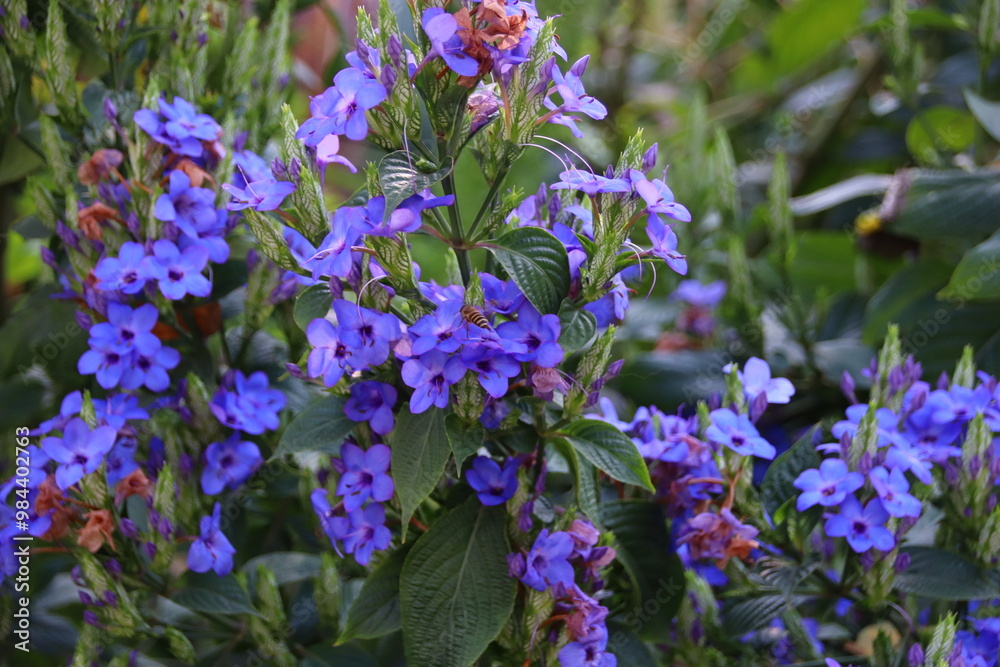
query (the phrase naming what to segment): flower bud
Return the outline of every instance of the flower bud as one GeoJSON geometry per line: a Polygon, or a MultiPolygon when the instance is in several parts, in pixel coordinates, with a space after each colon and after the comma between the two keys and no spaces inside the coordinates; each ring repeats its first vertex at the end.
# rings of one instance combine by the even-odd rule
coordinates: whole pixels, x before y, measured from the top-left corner
{"type": "Polygon", "coordinates": [[[651,170],[656,164],[658,156],[658,143],[654,143],[643,155],[641,166],[641,170],[645,172],[651,170]]]}
{"type": "Polygon", "coordinates": [[[908,569],[911,563],[911,558],[909,554],[904,552],[899,554],[896,559],[894,563],[894,568],[897,573],[902,572],[908,569]]]}
{"type": "Polygon", "coordinates": [[[850,373],[846,370],[844,370],[840,382],[840,388],[843,394],[850,400],[852,404],[856,404],[858,402],[854,392],[855,390],[855,383],[850,373]]]}
{"type": "Polygon", "coordinates": [[[908,667],[924,667],[925,655],[923,650],[919,643],[914,643],[910,648],[907,655],[908,667]]]}

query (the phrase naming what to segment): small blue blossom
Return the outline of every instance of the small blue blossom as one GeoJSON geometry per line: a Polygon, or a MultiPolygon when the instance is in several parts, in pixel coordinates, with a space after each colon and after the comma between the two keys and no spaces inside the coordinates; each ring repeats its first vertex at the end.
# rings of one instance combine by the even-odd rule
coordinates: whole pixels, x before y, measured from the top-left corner
{"type": "Polygon", "coordinates": [[[64,427],[62,437],[49,436],[42,440],[41,447],[47,456],[58,464],[55,475],[56,485],[64,491],[87,475],[95,472],[103,462],[105,457],[115,444],[117,434],[115,429],[109,426],[99,426],[92,431],[83,419],[74,418],[64,427]]]}
{"type": "Polygon", "coordinates": [[[577,60],[564,76],[552,59],[549,72],[554,85],[547,93],[544,104],[551,112],[545,116],[549,122],[569,127],[575,137],[582,138],[583,134],[576,125],[579,120],[565,114],[570,113],[582,113],[596,120],[601,120],[607,116],[607,108],[592,96],[586,94],[581,78],[589,62],[589,55],[577,60]],[[553,94],[558,94],[563,101],[557,105],[552,99],[553,94]]]}
{"type": "Polygon", "coordinates": [[[546,528],[539,533],[528,555],[512,554],[508,559],[512,576],[516,576],[524,584],[539,591],[545,591],[547,587],[559,584],[568,587],[573,586],[574,574],[573,568],[568,560],[574,550],[574,542],[572,536],[565,532],[557,532],[550,534],[546,528]]]}
{"type": "Polygon", "coordinates": [[[344,497],[344,507],[348,512],[358,509],[369,499],[379,502],[384,502],[390,500],[395,489],[393,481],[388,473],[391,457],[391,450],[384,444],[374,444],[366,451],[351,443],[344,443],[341,447],[341,458],[346,469],[339,481],[336,494],[344,497]]]}
{"type": "Polygon", "coordinates": [[[822,462],[819,469],[809,469],[802,472],[792,485],[803,492],[798,498],[796,506],[797,510],[801,512],[817,504],[827,507],[839,505],[847,495],[854,492],[864,484],[864,476],[857,472],[849,472],[846,463],[839,459],[827,459],[822,462]]]}
{"type": "Polygon", "coordinates": [[[485,308],[493,312],[504,315],[510,315],[517,311],[526,298],[514,281],[503,281],[488,273],[479,273],[485,298],[485,308]]]}
{"type": "Polygon", "coordinates": [[[229,184],[223,184],[222,188],[234,198],[225,207],[231,211],[238,211],[248,208],[252,208],[258,211],[269,211],[278,208],[286,197],[296,190],[296,185],[288,181],[278,181],[270,175],[262,179],[249,182],[242,188],[229,184]]]}
{"type": "Polygon", "coordinates": [[[394,414],[393,409],[397,399],[397,391],[393,386],[382,382],[372,381],[363,381],[350,385],[350,395],[344,407],[344,414],[352,420],[358,422],[368,421],[373,432],[382,435],[389,433],[394,428],[394,414]]]}
{"type": "Polygon", "coordinates": [[[692,218],[690,212],[682,205],[674,201],[674,195],[663,179],[656,179],[648,180],[642,173],[631,169],[628,174],[629,179],[632,183],[636,193],[643,199],[647,206],[644,211],[652,215],[665,215],[681,222],[690,222],[692,218]]]}
{"type": "Polygon", "coordinates": [[[348,512],[349,528],[343,533],[342,542],[346,553],[353,554],[357,563],[364,566],[369,565],[374,550],[385,550],[390,546],[392,538],[391,532],[385,525],[385,509],[381,504],[373,503],[362,509],[357,509],[348,512]]]}
{"type": "Polygon", "coordinates": [[[451,357],[438,350],[433,350],[404,362],[401,373],[404,383],[414,389],[409,405],[412,413],[417,414],[424,412],[433,405],[444,410],[448,404],[450,386],[460,381],[467,371],[458,357],[451,357]]]}
{"type": "Polygon", "coordinates": [[[516,377],[521,372],[521,365],[513,356],[482,345],[464,347],[459,357],[463,366],[475,373],[483,389],[494,398],[502,398],[507,392],[510,378],[516,377]]]}
{"type": "Polygon", "coordinates": [[[128,420],[149,419],[149,413],[139,406],[138,397],[126,394],[116,394],[104,399],[94,399],[93,404],[98,422],[111,426],[119,430],[123,428],[128,420]]]}
{"type": "Polygon", "coordinates": [[[361,70],[351,67],[340,71],[334,78],[334,85],[312,99],[310,103],[311,118],[304,122],[296,134],[296,138],[303,139],[306,146],[316,146],[329,134],[344,135],[353,140],[361,140],[367,136],[368,126],[364,112],[379,105],[387,96],[387,89],[379,82],[366,76],[361,70]]]}
{"type": "Polygon", "coordinates": [[[920,501],[909,493],[910,486],[901,468],[894,468],[890,471],[880,465],[873,468],[869,474],[869,478],[884,508],[891,516],[900,517],[920,517],[922,506],[920,501]]]}
{"type": "Polygon", "coordinates": [[[516,321],[505,322],[498,326],[496,332],[503,340],[519,344],[524,349],[505,346],[517,361],[532,362],[543,368],[553,368],[563,361],[564,351],[558,341],[561,331],[561,324],[557,315],[552,314],[542,315],[530,302],[526,301],[518,308],[516,321]]]}
{"type": "Polygon", "coordinates": [[[143,267],[143,261],[146,255],[143,245],[135,242],[125,242],[121,247],[117,257],[103,257],[96,266],[93,273],[97,279],[96,288],[103,290],[120,291],[126,294],[135,294],[142,290],[148,278],[143,267]]]}
{"type": "MultiPolygon", "coordinates": [[[[772,378],[770,366],[765,360],[755,357],[750,357],[742,369],[737,371],[737,375],[743,386],[747,401],[752,402],[761,394],[766,395],[768,404],[786,404],[795,393],[795,389],[791,382],[784,378],[772,378]]],[[[728,363],[723,369],[724,372],[731,372],[731,367],[728,363]]]]}
{"type": "Polygon", "coordinates": [[[314,280],[323,277],[347,277],[353,268],[352,247],[358,244],[361,237],[361,232],[350,225],[349,216],[340,213],[343,207],[334,214],[331,233],[327,235],[316,250],[315,254],[302,265],[311,271],[314,280]]]}
{"type": "Polygon", "coordinates": [[[664,260],[671,269],[680,275],[686,275],[688,268],[686,256],[677,252],[678,240],[671,226],[664,224],[657,215],[651,214],[647,221],[646,232],[652,246],[649,252],[652,256],[664,260]]]}
{"type": "Polygon", "coordinates": [[[192,186],[190,177],[182,171],[173,169],[170,173],[167,192],[159,196],[154,207],[153,216],[160,221],[172,223],[185,234],[195,238],[199,237],[197,229],[216,224],[217,212],[215,206],[216,193],[210,189],[192,186]]]}
{"type": "Polygon", "coordinates": [[[761,437],[747,415],[742,414],[738,415],[731,410],[723,408],[710,412],[711,424],[706,431],[707,438],[713,442],[723,445],[744,456],[756,456],[766,459],[773,459],[776,453],[775,447],[761,437]]]}
{"type": "Polygon", "coordinates": [[[156,280],[164,297],[171,300],[180,300],[189,294],[193,296],[206,297],[211,293],[212,283],[201,273],[209,262],[209,252],[205,247],[197,245],[190,246],[181,251],[171,241],[160,239],[154,243],[153,254],[144,260],[143,267],[150,279],[156,280]]]}
{"type": "Polygon", "coordinates": [[[458,33],[459,26],[457,21],[453,15],[438,7],[433,7],[424,10],[421,19],[421,24],[425,33],[431,42],[431,48],[421,66],[433,58],[438,57],[442,58],[449,67],[458,74],[464,76],[476,76],[479,70],[479,62],[465,53],[465,45],[458,33]]]}
{"type": "Polygon", "coordinates": [[[851,548],[857,553],[865,553],[873,547],[885,552],[890,550],[896,545],[892,534],[884,525],[889,516],[879,499],[871,499],[863,509],[856,497],[848,495],[840,507],[840,513],[829,517],[825,525],[825,533],[832,537],[846,537],[851,548]]]}
{"type": "Polygon", "coordinates": [[[580,191],[591,196],[601,193],[628,192],[632,189],[628,181],[618,178],[609,178],[576,168],[564,171],[560,175],[560,180],[551,186],[552,190],[567,189],[580,191]]]}
{"type": "Polygon", "coordinates": [[[472,467],[466,471],[466,479],[471,487],[475,490],[480,501],[485,506],[493,506],[503,504],[515,494],[518,486],[517,473],[519,463],[517,458],[510,458],[505,461],[503,467],[489,457],[479,456],[473,460],[472,467]]]}
{"type": "Polygon", "coordinates": [[[179,350],[166,346],[162,346],[148,354],[137,353],[128,367],[124,368],[121,376],[120,385],[122,389],[134,390],[144,386],[151,391],[156,392],[164,391],[169,387],[170,381],[167,371],[173,369],[179,364],[181,357],[179,350]]]}
{"type": "Polygon", "coordinates": [[[346,220],[353,228],[364,234],[379,236],[392,236],[401,232],[417,232],[422,225],[421,216],[423,211],[429,208],[453,205],[455,200],[454,195],[434,197],[429,189],[406,198],[385,220],[385,196],[377,196],[369,199],[365,206],[349,207],[341,207],[335,214],[335,219],[339,216],[346,220]]]}
{"type": "Polygon", "coordinates": [[[212,570],[219,576],[226,576],[233,570],[233,556],[237,552],[221,530],[221,506],[217,501],[214,506],[212,515],[202,517],[200,521],[200,535],[192,544],[188,552],[187,561],[188,567],[195,572],[205,572],[212,570]]]}
{"type": "Polygon", "coordinates": [[[225,488],[234,489],[241,485],[263,462],[258,446],[253,442],[241,440],[238,434],[234,433],[224,441],[211,443],[205,450],[205,458],[206,464],[201,477],[201,488],[206,495],[214,495],[222,492],[225,488]]]}
{"type": "Polygon", "coordinates": [[[159,114],[147,109],[142,109],[136,112],[133,121],[156,141],[166,146],[174,153],[191,157],[201,157],[203,153],[203,141],[216,141],[221,135],[222,129],[215,120],[205,114],[198,114],[192,104],[180,97],[175,97],[172,105],[163,98],[159,99],[159,114]]]}
{"type": "Polygon", "coordinates": [[[682,301],[691,305],[706,308],[714,308],[724,297],[728,288],[725,281],[720,280],[705,284],[697,280],[689,279],[680,282],[678,286],[672,294],[670,298],[682,301]]]}
{"type": "Polygon", "coordinates": [[[311,321],[307,328],[307,337],[312,347],[307,360],[307,372],[310,377],[321,378],[327,387],[332,387],[339,381],[351,366],[350,360],[353,353],[351,349],[341,336],[341,332],[335,325],[324,319],[318,318],[311,321]]]}
{"type": "Polygon", "coordinates": [[[332,306],[337,318],[341,338],[351,349],[353,366],[358,369],[380,365],[388,359],[390,351],[390,344],[402,338],[402,326],[398,318],[394,315],[365,308],[346,300],[338,299],[333,302],[332,306]]]}
{"type": "Polygon", "coordinates": [[[434,312],[423,316],[407,329],[411,339],[410,353],[415,357],[434,349],[447,353],[451,353],[457,351],[461,345],[461,340],[456,334],[463,323],[463,319],[460,313],[463,301],[455,299],[444,303],[438,306],[434,312]]]}

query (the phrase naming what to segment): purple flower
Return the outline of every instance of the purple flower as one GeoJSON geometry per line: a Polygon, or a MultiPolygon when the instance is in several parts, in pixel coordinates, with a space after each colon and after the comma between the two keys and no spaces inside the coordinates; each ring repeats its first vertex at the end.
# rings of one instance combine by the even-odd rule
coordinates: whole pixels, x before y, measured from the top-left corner
{"type": "Polygon", "coordinates": [[[431,42],[431,48],[421,66],[434,57],[441,57],[449,67],[458,74],[464,76],[476,76],[479,70],[479,62],[465,53],[465,44],[457,33],[459,29],[457,21],[453,15],[438,7],[425,9],[422,15],[421,23],[425,33],[431,42]]]}
{"type": "Polygon", "coordinates": [[[161,345],[157,350],[149,354],[137,353],[129,366],[123,370],[120,382],[121,388],[128,390],[134,390],[144,386],[152,392],[161,392],[168,388],[170,383],[168,372],[179,364],[181,356],[177,349],[161,345]]]}
{"type": "Polygon", "coordinates": [[[91,327],[89,341],[92,346],[96,344],[109,345],[120,352],[125,353],[136,351],[143,353],[153,352],[160,347],[160,340],[151,332],[158,319],[158,310],[153,304],[144,304],[133,310],[127,304],[113,303],[108,304],[107,314],[108,322],[97,324],[91,327]]]}
{"type": "Polygon", "coordinates": [[[761,437],[747,415],[739,415],[728,409],[716,409],[710,413],[711,424],[706,431],[707,438],[713,442],[723,445],[744,456],[752,455],[767,459],[773,459],[776,453],[775,447],[761,437]]]}
{"type": "Polygon", "coordinates": [[[317,279],[322,276],[330,277],[334,276],[343,278],[348,276],[353,266],[352,247],[357,244],[362,233],[350,225],[349,217],[340,213],[341,207],[334,216],[331,233],[326,236],[313,256],[303,263],[303,267],[311,270],[313,279],[317,279]]]}
{"type": "Polygon", "coordinates": [[[433,350],[404,362],[401,373],[404,383],[414,389],[410,399],[410,409],[413,414],[420,414],[433,405],[443,409],[448,405],[450,386],[458,382],[465,374],[466,370],[458,357],[451,357],[438,350],[433,350]]]}
{"type": "Polygon", "coordinates": [[[258,446],[252,442],[241,440],[236,432],[224,441],[211,443],[205,451],[206,465],[201,476],[201,488],[206,495],[214,495],[222,492],[224,488],[235,489],[250,477],[263,461],[258,446]]]}
{"type": "Polygon", "coordinates": [[[153,213],[157,220],[172,223],[186,235],[198,239],[198,229],[214,225],[218,218],[215,202],[216,196],[215,192],[207,188],[193,187],[189,176],[180,170],[174,170],[170,172],[168,192],[160,195],[156,202],[153,213]]]}
{"type": "Polygon", "coordinates": [[[205,269],[209,259],[209,252],[204,246],[192,245],[181,251],[170,241],[163,239],[154,242],[153,255],[146,258],[143,263],[143,267],[149,277],[158,282],[161,293],[170,300],[179,300],[190,294],[194,296],[205,297],[211,293],[212,283],[200,273],[205,269]]]}
{"type": "Polygon", "coordinates": [[[382,382],[372,381],[363,381],[350,385],[350,397],[347,401],[344,410],[347,417],[356,422],[368,421],[372,431],[380,435],[384,435],[390,432],[394,426],[394,415],[393,411],[397,398],[396,389],[391,385],[382,382]]]}
{"type": "Polygon", "coordinates": [[[635,170],[630,170],[628,176],[636,192],[647,204],[645,211],[652,215],[664,215],[682,222],[690,222],[692,218],[690,212],[682,205],[674,201],[673,193],[663,180],[659,179],[648,180],[642,173],[635,170]]]}
{"type": "Polygon", "coordinates": [[[863,508],[855,496],[849,494],[840,507],[840,513],[829,517],[825,525],[825,533],[832,537],[846,537],[851,548],[857,553],[863,553],[875,547],[882,551],[890,551],[895,543],[892,533],[883,526],[889,515],[878,499],[873,499],[863,508]]]}
{"type": "MultiPolygon", "coordinates": [[[[766,361],[752,356],[747,361],[743,369],[736,372],[743,386],[747,400],[751,402],[760,394],[765,394],[769,404],[784,404],[790,402],[790,397],[795,394],[795,389],[791,382],[784,378],[772,378],[770,367],[766,361]]],[[[726,373],[730,372],[731,365],[727,364],[722,370],[726,373]]]]}
{"type": "Polygon", "coordinates": [[[466,470],[466,479],[471,487],[475,490],[480,501],[485,506],[501,505],[514,496],[518,487],[517,472],[519,463],[517,458],[508,458],[502,467],[489,457],[479,456],[474,459],[471,469],[466,470]]]}
{"type": "Polygon", "coordinates": [[[233,185],[240,189],[244,189],[249,182],[273,178],[272,170],[264,159],[250,150],[233,151],[233,161],[236,168],[233,175],[233,185]]]}
{"type": "Polygon", "coordinates": [[[233,570],[233,556],[237,552],[221,530],[221,506],[217,501],[214,506],[212,515],[202,517],[200,521],[200,535],[192,544],[189,550],[187,559],[188,567],[195,572],[205,572],[212,570],[219,576],[226,576],[233,570]]]}
{"type": "Polygon", "coordinates": [[[276,209],[288,195],[295,191],[297,185],[288,181],[278,181],[269,175],[263,179],[250,182],[242,189],[230,184],[223,184],[222,188],[232,196],[233,200],[225,206],[230,211],[242,210],[249,207],[259,211],[268,211],[276,209]]]}
{"type": "Polygon", "coordinates": [[[629,182],[623,179],[613,179],[577,169],[571,169],[560,173],[560,181],[550,186],[552,190],[569,189],[580,191],[591,196],[601,193],[626,192],[632,190],[629,182]]]}
{"type": "Polygon", "coordinates": [[[395,485],[387,472],[390,466],[391,452],[388,446],[381,444],[373,445],[366,451],[351,443],[344,443],[341,447],[341,458],[346,469],[340,479],[336,493],[344,498],[344,508],[350,512],[359,508],[370,498],[378,502],[388,501],[392,497],[395,485]]]}
{"type": "Polygon", "coordinates": [[[376,550],[383,550],[389,548],[392,538],[391,533],[385,525],[385,510],[381,504],[373,503],[363,509],[356,509],[348,513],[349,528],[342,538],[344,548],[347,553],[353,553],[358,564],[365,566],[369,564],[372,554],[376,550]]]}
{"type": "Polygon", "coordinates": [[[492,398],[502,398],[507,392],[510,378],[516,377],[521,372],[521,365],[514,357],[483,345],[465,346],[460,353],[461,364],[476,373],[480,384],[492,398]]]}
{"type": "Polygon", "coordinates": [[[328,387],[332,387],[339,381],[350,365],[349,360],[353,354],[351,350],[342,338],[340,330],[327,320],[318,318],[311,321],[307,328],[307,338],[313,347],[309,354],[307,362],[307,371],[310,377],[318,378],[322,377],[324,384],[328,387]]]}
{"type": "Polygon", "coordinates": [[[352,140],[361,140],[367,136],[368,128],[365,111],[379,105],[387,97],[387,90],[381,83],[368,77],[361,70],[351,67],[339,72],[334,79],[334,85],[310,101],[310,110],[312,117],[303,124],[296,133],[296,138],[303,139],[307,146],[317,146],[327,135],[334,134],[339,135],[344,134],[352,140]]]}
{"type": "Polygon", "coordinates": [[[338,135],[331,134],[322,139],[316,146],[316,160],[320,168],[321,175],[325,175],[325,169],[330,164],[336,163],[346,167],[353,173],[357,173],[357,167],[352,164],[346,157],[339,155],[340,145],[340,139],[338,135]]]}
{"type": "Polygon", "coordinates": [[[690,279],[681,282],[671,296],[672,299],[683,301],[691,305],[706,308],[711,308],[717,305],[725,296],[727,289],[726,283],[721,280],[706,284],[701,283],[697,280],[690,279]]]}
{"type": "Polygon", "coordinates": [[[344,517],[337,516],[335,511],[331,506],[328,500],[328,493],[326,489],[318,488],[312,491],[310,495],[311,504],[314,512],[320,520],[322,528],[339,555],[342,555],[338,543],[348,531],[350,527],[348,520],[344,517]]]}
{"type": "Polygon", "coordinates": [[[464,321],[460,313],[462,305],[462,300],[450,300],[438,306],[434,313],[426,314],[409,327],[408,331],[411,337],[411,352],[412,356],[418,356],[434,349],[447,353],[455,352],[461,345],[460,339],[454,335],[464,321]]]}
{"type": "Polygon", "coordinates": [[[524,349],[514,349],[507,347],[518,361],[531,362],[545,368],[553,368],[563,361],[564,351],[558,342],[561,331],[561,324],[558,316],[553,314],[541,315],[530,302],[525,301],[517,311],[517,320],[503,323],[497,327],[497,334],[504,340],[520,344],[524,349]]]}
{"type": "Polygon", "coordinates": [[[109,487],[114,487],[117,483],[139,467],[134,457],[136,452],[137,442],[133,437],[120,437],[107,455],[105,461],[107,483],[109,487]]]}
{"type": "Polygon", "coordinates": [[[597,642],[583,643],[578,641],[566,644],[558,653],[559,664],[565,667],[617,667],[617,657],[605,651],[605,642],[597,642]]]}
{"type": "Polygon", "coordinates": [[[215,396],[210,404],[211,409],[221,423],[234,429],[257,435],[270,431],[277,430],[280,424],[279,413],[284,408],[286,401],[284,394],[278,390],[270,389],[267,375],[262,371],[257,371],[248,376],[237,370],[233,376],[235,391],[225,391],[221,389],[215,396]]]}
{"type": "Polygon", "coordinates": [[[382,195],[371,198],[365,206],[351,207],[340,207],[334,217],[341,216],[355,229],[364,234],[379,236],[392,236],[401,232],[414,232],[419,230],[422,224],[421,217],[422,211],[435,207],[453,205],[455,200],[454,195],[434,197],[429,189],[411,196],[401,202],[399,206],[385,218],[385,199],[382,195]]]}
{"type": "Polygon", "coordinates": [[[647,221],[646,231],[652,246],[650,252],[653,256],[664,260],[670,268],[680,275],[686,275],[688,268],[686,256],[677,252],[678,239],[670,226],[664,224],[656,214],[650,214],[647,221]]]}
{"type": "Polygon", "coordinates": [[[503,281],[490,274],[480,272],[480,277],[485,297],[485,305],[487,309],[499,314],[510,315],[517,311],[526,298],[514,281],[503,281]]]}
{"type": "Polygon", "coordinates": [[[606,107],[592,96],[586,94],[581,77],[589,61],[589,54],[577,61],[564,76],[553,60],[549,70],[554,86],[549,90],[543,104],[552,111],[547,116],[549,122],[563,125],[570,128],[575,137],[582,138],[583,134],[576,126],[577,119],[564,114],[576,112],[582,113],[596,120],[604,119],[608,113],[606,107]],[[557,105],[550,99],[555,92],[563,99],[561,104],[557,105]]]}
{"type": "Polygon", "coordinates": [[[125,426],[127,420],[150,419],[147,411],[139,406],[138,399],[134,396],[123,394],[117,394],[104,399],[94,399],[93,403],[98,422],[106,424],[120,430],[125,426]]]}
{"type": "Polygon", "coordinates": [[[911,446],[903,441],[891,446],[886,455],[885,466],[890,469],[899,469],[912,472],[923,484],[931,484],[933,465],[929,460],[929,453],[926,448],[911,446]]]}
{"type": "Polygon", "coordinates": [[[548,585],[562,584],[567,587],[572,587],[574,578],[573,568],[568,559],[573,552],[574,544],[572,536],[565,532],[555,532],[550,535],[546,528],[539,533],[530,551],[516,569],[521,570],[517,575],[522,583],[539,591],[544,591],[548,585]],[[523,564],[523,570],[519,566],[523,564]]]}
{"type": "Polygon", "coordinates": [[[402,330],[400,320],[394,315],[364,308],[354,303],[341,299],[333,301],[332,307],[337,317],[341,338],[351,349],[353,359],[352,364],[357,370],[369,366],[378,366],[388,359],[390,351],[390,344],[402,338],[402,330]]]}
{"type": "Polygon", "coordinates": [[[890,471],[881,466],[876,466],[869,474],[869,478],[884,508],[891,516],[900,517],[920,517],[922,506],[920,501],[909,493],[910,486],[903,471],[899,468],[894,468],[890,471]]]}
{"type": "Polygon", "coordinates": [[[846,495],[854,492],[864,484],[864,478],[859,472],[849,472],[846,463],[839,459],[827,459],[822,462],[819,469],[810,469],[803,471],[793,483],[794,487],[804,492],[798,498],[796,506],[798,511],[803,511],[817,504],[827,507],[838,505],[845,499],[846,495]]]}
{"type": "Polygon", "coordinates": [[[64,428],[62,437],[46,437],[40,445],[46,455],[59,464],[55,474],[56,483],[61,490],[66,490],[85,476],[96,471],[114,446],[117,435],[116,430],[109,426],[100,426],[92,431],[82,419],[74,418],[64,428]]]}
{"type": "Polygon", "coordinates": [[[192,157],[200,157],[203,153],[202,141],[214,141],[220,137],[222,130],[216,121],[206,114],[198,114],[190,103],[179,97],[175,97],[172,106],[163,97],[159,101],[159,114],[147,109],[138,110],[134,116],[134,122],[157,142],[165,145],[175,153],[192,157]]]}
{"type": "Polygon", "coordinates": [[[103,257],[96,266],[93,273],[97,279],[96,288],[104,290],[120,291],[126,294],[135,294],[142,290],[148,278],[143,267],[143,260],[146,256],[145,250],[142,244],[131,242],[126,242],[121,246],[117,257],[103,257]]]}

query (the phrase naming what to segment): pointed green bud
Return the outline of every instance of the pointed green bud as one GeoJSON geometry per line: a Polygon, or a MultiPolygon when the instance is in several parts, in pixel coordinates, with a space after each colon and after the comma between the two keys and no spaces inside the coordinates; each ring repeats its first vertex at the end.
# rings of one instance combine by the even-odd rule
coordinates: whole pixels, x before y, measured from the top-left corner
{"type": "Polygon", "coordinates": [[[957,628],[956,617],[952,612],[945,617],[939,620],[931,639],[925,651],[925,665],[937,667],[941,665],[950,665],[949,657],[953,649],[957,628]]]}
{"type": "Polygon", "coordinates": [[[263,614],[272,628],[280,628],[286,623],[286,617],[283,602],[274,572],[268,567],[260,564],[257,569],[256,593],[257,607],[263,614]]]}
{"type": "Polygon", "coordinates": [[[972,388],[975,384],[976,374],[975,356],[972,346],[966,345],[963,350],[963,354],[958,363],[952,379],[952,384],[968,388],[972,388]]]}
{"type": "Polygon", "coordinates": [[[333,630],[332,635],[337,636],[341,630],[340,625],[340,607],[342,596],[341,582],[335,558],[329,551],[324,551],[321,555],[320,573],[315,583],[314,598],[322,627],[327,627],[333,630]]]}
{"type": "Polygon", "coordinates": [[[194,664],[197,659],[196,653],[193,645],[186,635],[180,630],[175,627],[167,626],[163,632],[168,642],[169,649],[175,658],[186,664],[194,664]]]}

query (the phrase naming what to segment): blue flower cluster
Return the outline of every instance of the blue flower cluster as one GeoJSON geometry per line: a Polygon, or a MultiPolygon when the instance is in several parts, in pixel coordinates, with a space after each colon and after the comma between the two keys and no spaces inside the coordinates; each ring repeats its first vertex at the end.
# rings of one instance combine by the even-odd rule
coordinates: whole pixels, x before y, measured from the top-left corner
{"type": "MultiPolygon", "coordinates": [[[[743,457],[756,457],[770,461],[776,454],[776,448],[760,435],[755,423],[769,403],[787,403],[796,390],[786,378],[771,378],[771,371],[766,361],[752,356],[741,369],[727,364],[726,371],[736,373],[742,384],[749,415],[722,406],[711,411],[702,437],[702,426],[696,416],[668,415],[654,406],[639,407],[630,423],[621,421],[611,400],[603,397],[599,402],[600,412],[591,416],[613,424],[629,435],[648,464],[657,495],[670,518],[673,535],[679,545],[678,552],[690,565],[701,559],[713,559],[721,567],[732,557],[746,558],[759,546],[755,538],[759,530],[741,522],[731,512],[732,495],[722,502],[718,513],[708,510],[723,490],[736,484],[737,479],[726,479],[721,472],[723,448],[743,457]]],[[[710,580],[719,581],[721,573],[705,572],[710,580]]]]}
{"type": "MultiPolygon", "coordinates": [[[[825,535],[845,538],[853,551],[863,554],[873,548],[889,552],[922,514],[923,504],[915,494],[919,485],[932,485],[936,474],[943,483],[957,492],[963,474],[974,480],[984,476],[987,489],[1000,482],[1000,451],[991,441],[984,452],[970,452],[967,440],[970,422],[979,414],[992,434],[1000,431],[1000,395],[995,378],[981,372],[974,388],[951,383],[944,375],[935,388],[921,379],[921,366],[910,358],[888,374],[889,399],[897,399],[899,409],[856,403],[846,410],[846,419],[836,423],[831,431],[839,441],[817,445],[820,452],[835,455],[821,462],[820,468],[803,471],[793,484],[801,491],[796,506],[800,512],[817,505],[826,510],[825,535]]],[[[849,398],[853,398],[853,380],[845,375],[843,386],[849,398]]]]}
{"type": "Polygon", "coordinates": [[[597,595],[605,586],[599,576],[599,570],[611,563],[616,556],[614,549],[607,546],[597,546],[600,534],[587,519],[578,518],[573,521],[568,530],[551,532],[547,529],[541,530],[529,552],[509,554],[508,561],[511,576],[517,578],[525,585],[538,591],[550,590],[558,602],[553,614],[565,619],[569,640],[558,652],[560,663],[566,667],[615,667],[618,659],[607,650],[608,636],[606,621],[609,611],[594,597],[584,592],[576,582],[575,563],[581,567],[585,582],[590,582],[593,595],[597,595]]]}
{"type": "Polygon", "coordinates": [[[337,552],[341,554],[341,544],[345,553],[352,554],[359,565],[368,565],[375,550],[384,550],[390,547],[392,536],[389,528],[385,526],[386,512],[382,504],[392,498],[395,488],[393,481],[388,473],[391,457],[390,448],[383,444],[375,444],[365,451],[351,442],[342,444],[340,460],[335,460],[335,467],[340,476],[335,494],[344,498],[335,506],[330,506],[328,490],[321,488],[314,489],[311,495],[312,508],[320,519],[322,528],[337,552]],[[339,513],[342,508],[347,516],[339,513]]]}

